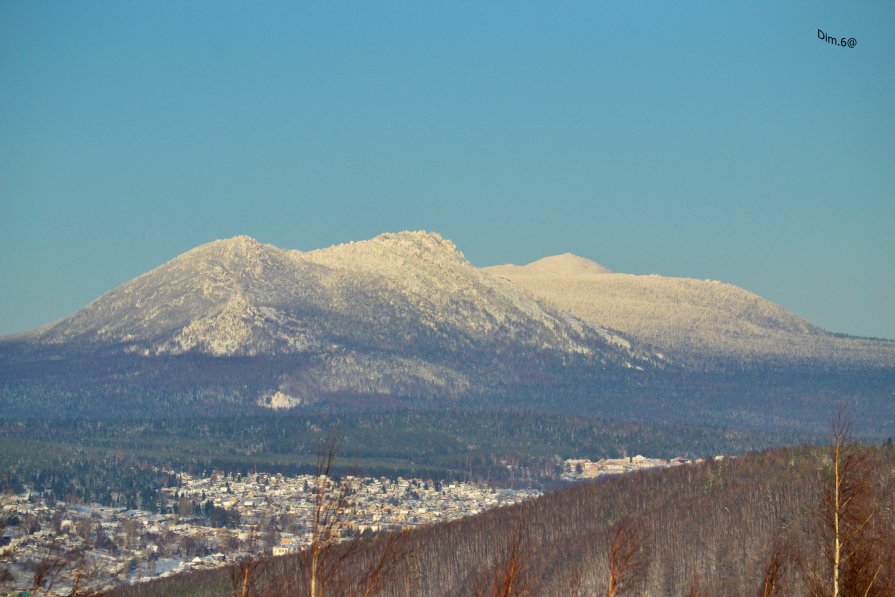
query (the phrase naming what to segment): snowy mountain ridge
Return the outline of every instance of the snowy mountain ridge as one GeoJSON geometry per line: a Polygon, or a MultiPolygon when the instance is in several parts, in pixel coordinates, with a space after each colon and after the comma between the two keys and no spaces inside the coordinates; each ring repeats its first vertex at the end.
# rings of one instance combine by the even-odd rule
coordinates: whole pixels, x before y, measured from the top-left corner
{"type": "Polygon", "coordinates": [[[186,252],[102,296],[73,315],[30,332],[0,339],[0,408],[26,414],[50,407],[64,413],[119,411],[218,413],[219,409],[374,408],[449,406],[482,408],[492,405],[631,417],[656,416],[707,417],[720,422],[754,417],[749,404],[772,418],[798,412],[818,395],[829,401],[861,392],[881,413],[889,406],[895,363],[895,342],[835,336],[748,291],[720,282],[615,273],[589,260],[569,254],[541,259],[526,266],[473,267],[453,243],[432,232],[399,232],[311,251],[286,250],[242,236],[207,243],[186,252]],[[781,403],[754,393],[756,384],[778,384],[778,397],[798,395],[807,402],[781,403]]]}
{"type": "Polygon", "coordinates": [[[24,336],[32,344],[80,348],[111,347],[147,357],[192,354],[232,357],[303,355],[303,364],[273,380],[258,402],[271,407],[304,404],[322,392],[335,393],[454,396],[510,382],[521,365],[539,354],[589,359],[598,364],[621,368],[644,368],[653,357],[632,344],[627,338],[545,305],[542,301],[472,266],[452,243],[433,233],[403,232],[308,252],[280,249],[244,236],[210,242],[191,250],[104,295],[70,317],[24,336]]]}
{"type": "Polygon", "coordinates": [[[96,343],[120,345],[124,350],[146,355],[197,352],[219,356],[336,352],[359,345],[400,353],[414,360],[414,351],[434,343],[442,351],[455,353],[472,347],[511,346],[570,354],[597,355],[598,359],[630,364],[637,360],[650,360],[648,346],[680,363],[718,357],[744,360],[792,358],[895,365],[895,342],[835,336],[749,291],[718,281],[616,273],[593,261],[567,253],[524,264],[474,268],[454,244],[434,232],[384,233],[370,240],[349,242],[307,252],[281,249],[244,236],[210,242],[193,249],[115,289],[69,317],[19,336],[41,344],[96,343]]]}
{"type": "Polygon", "coordinates": [[[610,269],[594,261],[568,253],[545,257],[523,266],[509,264],[493,266],[484,269],[490,273],[502,276],[549,277],[585,277],[613,273],[610,269]]]}
{"type": "Polygon", "coordinates": [[[842,337],[813,326],[800,317],[747,290],[720,281],[615,273],[594,262],[589,268],[580,264],[589,260],[564,255],[541,259],[525,266],[505,265],[487,267],[483,270],[508,281],[518,288],[586,321],[619,331],[628,336],[651,345],[679,362],[690,362],[721,358],[749,361],[769,359],[796,359],[895,366],[895,342],[871,339],[842,337]],[[569,262],[579,264],[574,269],[567,266],[569,262]]]}
{"type": "Polygon", "coordinates": [[[544,306],[540,301],[473,267],[452,243],[433,233],[403,232],[307,252],[280,249],[243,236],[212,242],[192,250],[104,295],[76,314],[34,334],[41,342],[94,341],[139,344],[144,351],[176,354],[196,349],[217,355],[256,354],[309,350],[326,346],[328,320],[337,315],[341,326],[350,321],[362,327],[379,326],[375,333],[399,338],[412,332],[396,329],[419,320],[431,335],[457,334],[489,342],[504,335],[538,348],[589,354],[592,350],[585,338],[594,335],[628,349],[628,340],[544,306]]]}

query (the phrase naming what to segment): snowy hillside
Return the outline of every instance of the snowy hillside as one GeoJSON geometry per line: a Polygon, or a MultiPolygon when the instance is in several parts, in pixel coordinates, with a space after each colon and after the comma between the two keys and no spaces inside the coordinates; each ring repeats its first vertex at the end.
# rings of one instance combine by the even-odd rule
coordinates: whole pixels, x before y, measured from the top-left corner
{"type": "Polygon", "coordinates": [[[637,351],[625,338],[544,305],[541,301],[471,266],[452,243],[431,232],[404,232],[309,252],[283,250],[243,236],[202,245],[108,293],[72,316],[25,336],[36,344],[81,347],[116,347],[124,352],[146,356],[192,354],[220,356],[308,356],[304,365],[280,376],[259,399],[271,407],[300,405],[317,393],[422,394],[433,396],[454,396],[501,381],[498,369],[511,369],[538,354],[568,355],[625,368],[645,366],[648,356],[637,351]],[[470,373],[493,361],[492,365],[472,379],[470,373]]]}
{"type": "MultiPolygon", "coordinates": [[[[108,293],[72,316],[23,336],[40,344],[117,346],[122,350],[147,356],[198,353],[220,356],[305,354],[322,355],[340,371],[358,371],[360,364],[389,358],[379,354],[344,362],[344,353],[384,352],[406,360],[376,367],[381,371],[406,371],[419,380],[435,376],[444,388],[462,388],[471,382],[459,372],[449,377],[439,363],[481,352],[492,354],[544,351],[593,358],[598,362],[628,366],[654,358],[638,346],[649,345],[680,363],[719,357],[746,360],[788,358],[895,365],[895,342],[835,336],[746,290],[722,282],[613,273],[598,263],[570,254],[544,258],[525,266],[505,265],[478,269],[470,265],[454,244],[431,232],[402,232],[307,252],[285,250],[241,236],[202,245],[108,293]]],[[[303,372],[299,385],[322,373],[303,372]]]]}
{"type": "Polygon", "coordinates": [[[78,313],[36,333],[38,340],[55,343],[80,341],[124,344],[147,354],[178,353],[194,350],[216,355],[248,355],[319,350],[343,344],[381,342],[383,348],[410,346],[422,341],[456,344],[512,342],[533,348],[585,354],[593,353],[595,337],[628,348],[625,340],[546,307],[526,293],[471,266],[453,244],[430,232],[404,232],[309,252],[287,251],[242,236],[203,245],[99,298],[78,313]]]}
{"type": "Polygon", "coordinates": [[[891,421],[895,342],[834,336],[746,290],[718,282],[613,273],[599,264],[567,253],[525,266],[473,267],[450,241],[430,232],[402,232],[307,252],[282,249],[241,236],[202,245],[102,296],[72,316],[30,332],[0,340],[0,410],[19,413],[167,415],[173,412],[209,414],[250,412],[259,406],[271,409],[484,408],[495,407],[667,421],[799,425],[845,398],[866,405],[865,418],[884,428],[891,421]]]}
{"type": "MultiPolygon", "coordinates": [[[[496,279],[471,266],[454,244],[432,232],[405,232],[397,234],[383,234],[371,240],[344,244],[304,254],[303,258],[365,284],[375,281],[382,299],[375,304],[388,316],[421,323],[436,336],[458,336],[468,341],[494,343],[509,342],[543,350],[552,350],[571,353],[592,354],[594,340],[607,343],[626,352],[631,347],[628,341],[597,326],[589,326],[563,312],[554,310],[502,280],[496,279]],[[396,304],[395,297],[400,297],[407,305],[396,304]],[[402,311],[409,306],[410,312],[402,311]]],[[[366,306],[353,300],[353,309],[362,309],[366,306]]]]}
{"type": "Polygon", "coordinates": [[[571,254],[566,253],[561,255],[545,257],[524,266],[519,266],[510,264],[483,268],[487,271],[509,278],[520,276],[527,277],[550,277],[555,278],[582,277],[612,273],[609,269],[594,261],[571,254]]]}
{"type": "Polygon", "coordinates": [[[177,353],[195,350],[215,355],[256,354],[284,350],[300,351],[310,348],[316,340],[304,322],[291,316],[284,307],[319,303],[327,298],[312,281],[323,274],[316,266],[301,263],[276,247],[261,244],[248,237],[240,236],[203,245],[184,254],[99,298],[77,313],[38,333],[35,338],[42,342],[120,344],[129,350],[139,350],[142,354],[177,353]]]}
{"type": "Polygon", "coordinates": [[[710,359],[718,357],[749,361],[760,359],[805,359],[895,366],[895,342],[836,336],[812,325],[790,312],[752,293],[732,285],[715,281],[613,273],[595,262],[567,254],[542,259],[525,266],[505,265],[482,268],[487,272],[588,322],[620,331],[628,336],[650,344],[679,362],[710,359]]]}

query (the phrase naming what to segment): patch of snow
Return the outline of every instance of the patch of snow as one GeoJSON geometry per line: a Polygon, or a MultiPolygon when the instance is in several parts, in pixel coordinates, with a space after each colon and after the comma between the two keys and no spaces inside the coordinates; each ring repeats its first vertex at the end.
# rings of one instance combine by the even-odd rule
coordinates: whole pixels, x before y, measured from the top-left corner
{"type": "Polygon", "coordinates": [[[302,405],[306,402],[303,399],[295,397],[278,390],[275,393],[261,397],[257,402],[260,406],[276,410],[282,410],[291,409],[302,405]]]}

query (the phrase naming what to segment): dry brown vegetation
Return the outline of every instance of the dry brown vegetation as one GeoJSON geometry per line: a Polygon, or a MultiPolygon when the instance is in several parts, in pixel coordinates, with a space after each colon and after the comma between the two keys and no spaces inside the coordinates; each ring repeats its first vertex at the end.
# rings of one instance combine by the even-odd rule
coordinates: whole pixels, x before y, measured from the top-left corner
{"type": "Polygon", "coordinates": [[[641,531],[630,519],[626,519],[619,523],[613,533],[609,548],[608,563],[607,597],[614,597],[632,592],[644,581],[647,563],[641,531]]]}
{"type": "MultiPolygon", "coordinates": [[[[328,559],[337,563],[325,582],[325,595],[454,595],[476,597],[483,595],[763,595],[892,595],[895,581],[895,541],[893,535],[895,496],[895,450],[891,446],[867,447],[851,444],[844,435],[833,447],[781,448],[742,457],[631,475],[575,486],[535,500],[461,520],[332,547],[328,559]],[[836,491],[839,495],[839,593],[833,593],[836,491]]],[[[309,595],[310,574],[305,555],[271,559],[258,578],[259,595],[309,595]]],[[[215,594],[213,572],[167,579],[141,587],[122,588],[117,595],[180,594],[176,587],[190,587],[195,595],[215,594]]]]}
{"type": "Polygon", "coordinates": [[[885,467],[891,463],[881,459],[881,452],[863,448],[850,440],[850,419],[840,410],[833,424],[833,440],[822,476],[820,502],[814,518],[813,530],[819,549],[802,551],[800,564],[809,593],[813,596],[854,597],[895,596],[895,529],[893,525],[891,502],[892,496],[891,478],[887,483],[885,467]]]}

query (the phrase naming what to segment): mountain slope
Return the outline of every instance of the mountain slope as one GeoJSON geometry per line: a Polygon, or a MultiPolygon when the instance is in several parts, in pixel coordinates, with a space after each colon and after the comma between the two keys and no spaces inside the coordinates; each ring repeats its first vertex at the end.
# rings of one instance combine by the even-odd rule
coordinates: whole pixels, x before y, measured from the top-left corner
{"type": "Polygon", "coordinates": [[[32,345],[82,351],[111,350],[146,357],[191,356],[276,358],[301,357],[301,365],[287,366],[258,397],[262,404],[274,407],[290,407],[314,401],[320,394],[409,395],[455,397],[514,382],[518,375],[546,357],[560,363],[568,357],[603,366],[623,368],[648,366],[648,357],[622,336],[585,323],[471,266],[453,244],[434,233],[404,232],[309,252],[283,250],[243,236],[209,243],[192,250],[110,292],[68,318],[20,337],[32,345]]]}
{"type": "Polygon", "coordinates": [[[895,366],[895,342],[836,336],[808,323],[801,318],[755,294],[732,285],[715,281],[613,273],[597,263],[568,255],[544,258],[526,266],[506,265],[487,267],[483,270],[592,324],[614,329],[655,347],[676,360],[693,363],[721,358],[742,361],[790,359],[895,366]]]}
{"type": "Polygon", "coordinates": [[[548,277],[553,278],[586,277],[612,273],[611,270],[594,261],[571,254],[567,253],[561,255],[544,257],[524,266],[520,266],[509,264],[482,268],[486,271],[509,278],[516,277],[548,277]]]}
{"type": "Polygon", "coordinates": [[[525,293],[472,267],[452,243],[435,234],[404,232],[309,252],[286,251],[243,236],[202,245],[101,297],[72,316],[30,335],[34,341],[49,343],[116,343],[151,354],[177,354],[193,351],[222,356],[307,352],[337,346],[375,344],[380,348],[411,346],[420,341],[445,342],[452,350],[476,343],[514,342],[533,348],[591,355],[595,337],[627,349],[628,343],[622,338],[550,308],[525,293]]]}
{"type": "Polygon", "coordinates": [[[892,425],[895,342],[836,337],[744,290],[720,283],[611,273],[603,267],[570,255],[541,260],[535,266],[477,269],[450,242],[431,232],[403,232],[308,252],[284,250],[243,237],[212,242],[192,250],[110,292],[68,318],[17,337],[0,339],[0,411],[17,416],[108,416],[242,413],[257,408],[367,409],[415,407],[504,408],[638,420],[811,430],[826,426],[829,405],[846,400],[856,405],[857,417],[881,434],[892,425]]]}
{"type": "MultiPolygon", "coordinates": [[[[805,447],[768,450],[747,455],[617,476],[579,484],[519,503],[449,522],[427,525],[393,534],[393,541],[369,541],[345,558],[331,589],[337,594],[353,594],[386,548],[399,555],[391,574],[382,574],[382,596],[406,596],[408,578],[419,578],[415,595],[430,597],[492,594],[492,588],[511,579],[531,595],[606,595],[610,574],[609,566],[613,545],[632,550],[625,595],[677,596],[691,594],[719,596],[760,595],[774,552],[778,563],[775,585],[785,595],[809,595],[807,569],[831,575],[824,556],[830,540],[818,524],[827,509],[819,497],[832,482],[828,448],[805,447]]],[[[860,555],[872,564],[847,568],[844,596],[857,585],[856,576],[866,574],[859,595],[877,573],[869,595],[891,596],[895,590],[895,542],[889,518],[875,516],[860,532],[871,547],[860,555]]],[[[193,573],[122,587],[112,593],[119,597],[145,597],[163,594],[219,595],[229,590],[229,569],[193,573]]],[[[895,452],[890,446],[867,449],[865,465],[855,475],[870,483],[887,504],[895,488],[895,452]]],[[[279,559],[260,569],[262,587],[268,574],[277,589],[290,580],[308,586],[298,559],[279,559]]]]}
{"type": "Polygon", "coordinates": [[[301,350],[309,345],[308,331],[298,321],[279,319],[279,306],[318,303],[326,298],[312,282],[320,274],[314,266],[301,263],[275,247],[261,244],[248,237],[242,236],[200,246],[102,296],[77,313],[33,334],[32,339],[41,343],[64,344],[118,344],[131,351],[139,350],[145,354],[177,354],[193,350],[215,355],[253,354],[284,350],[301,350]],[[289,284],[278,284],[277,279],[294,281],[289,284]]]}

